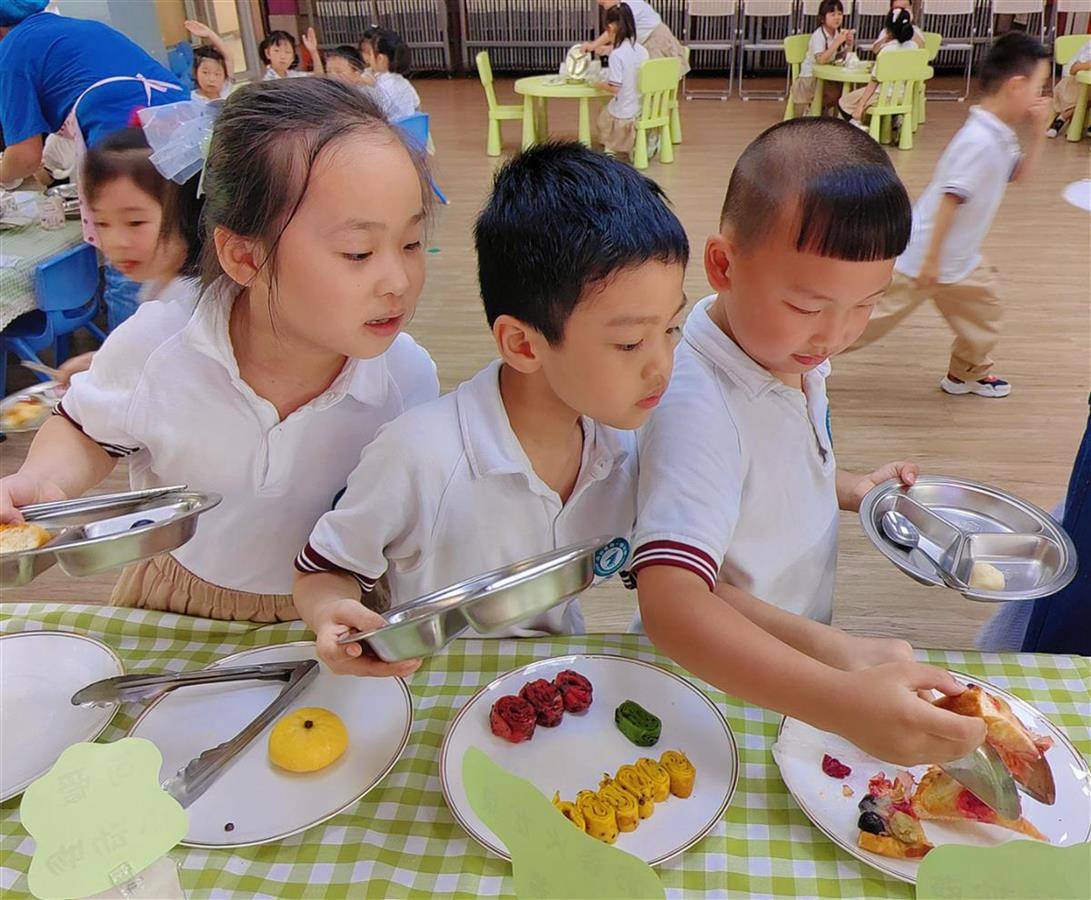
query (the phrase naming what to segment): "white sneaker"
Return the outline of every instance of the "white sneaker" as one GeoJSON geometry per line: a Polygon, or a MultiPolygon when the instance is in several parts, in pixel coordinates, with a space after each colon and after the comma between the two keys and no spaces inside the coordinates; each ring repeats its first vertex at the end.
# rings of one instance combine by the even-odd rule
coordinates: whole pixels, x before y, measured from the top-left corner
{"type": "Polygon", "coordinates": [[[976,381],[962,381],[954,378],[948,374],[941,380],[940,385],[945,392],[952,395],[961,395],[972,394],[989,398],[1002,398],[1008,396],[1011,392],[1011,385],[1002,379],[990,375],[976,381]]]}

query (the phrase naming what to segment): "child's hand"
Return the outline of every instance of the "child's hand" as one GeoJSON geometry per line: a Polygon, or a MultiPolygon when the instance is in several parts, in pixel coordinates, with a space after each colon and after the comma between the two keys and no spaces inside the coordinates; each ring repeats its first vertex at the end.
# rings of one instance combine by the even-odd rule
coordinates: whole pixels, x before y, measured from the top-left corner
{"type": "Polygon", "coordinates": [[[58,369],[57,381],[66,388],[69,384],[72,376],[77,373],[89,370],[94,354],[94,350],[71,358],[61,365],[58,369]]]}
{"type": "Polygon", "coordinates": [[[185,20],[184,27],[192,34],[198,37],[208,39],[213,35],[212,29],[205,24],[195,20],[185,20]]]}
{"type": "Polygon", "coordinates": [[[844,709],[844,719],[836,730],[864,751],[884,761],[906,767],[922,764],[940,763],[965,756],[983,743],[986,732],[984,720],[963,716],[941,709],[919,696],[918,692],[936,690],[954,697],[966,689],[944,670],[916,663],[902,662],[885,664],[846,674],[848,695],[834,699],[844,709]]]}
{"type": "Polygon", "coordinates": [[[859,476],[851,486],[848,495],[840,505],[843,510],[858,512],[862,501],[868,492],[878,485],[893,478],[899,479],[905,487],[910,487],[915,483],[920,472],[920,467],[915,463],[907,461],[894,461],[886,464],[866,475],[859,476]]]}
{"type": "Polygon", "coordinates": [[[921,266],[915,281],[916,288],[920,290],[926,290],[930,289],[937,283],[939,272],[939,265],[938,260],[931,257],[926,257],[921,266]]]}
{"type": "Polygon", "coordinates": [[[313,27],[309,27],[303,35],[301,39],[303,44],[313,58],[317,56],[318,50],[318,45],[315,31],[313,27]]]}
{"type": "Polygon", "coordinates": [[[315,613],[311,625],[316,634],[317,655],[334,673],[374,677],[407,676],[420,667],[421,660],[415,659],[392,663],[383,662],[364,650],[358,642],[340,645],[336,641],[353,630],[370,631],[381,627],[387,623],[381,616],[362,605],[358,600],[344,598],[323,603],[315,613]]]}
{"type": "Polygon", "coordinates": [[[37,478],[19,472],[0,479],[0,523],[21,523],[25,520],[18,508],[35,503],[56,501],[68,499],[63,490],[50,480],[37,478]]]}
{"type": "Polygon", "coordinates": [[[1031,105],[1027,113],[1027,117],[1031,125],[1035,128],[1037,132],[1044,132],[1051,120],[1052,114],[1052,102],[1049,97],[1041,96],[1036,99],[1031,105]]]}

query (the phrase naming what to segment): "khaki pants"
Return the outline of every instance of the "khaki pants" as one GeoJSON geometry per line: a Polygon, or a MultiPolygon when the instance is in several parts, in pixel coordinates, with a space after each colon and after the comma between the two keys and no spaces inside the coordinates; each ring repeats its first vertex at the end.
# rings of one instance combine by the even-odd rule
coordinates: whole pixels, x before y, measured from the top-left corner
{"type": "Polygon", "coordinates": [[[975,381],[987,376],[993,365],[991,354],[999,340],[1002,314],[996,269],[983,258],[981,262],[963,281],[947,284],[936,284],[926,292],[916,288],[914,280],[896,271],[891,286],[880,301],[864,332],[850,350],[858,349],[886,335],[924,302],[931,298],[956,335],[952,347],[949,369],[950,374],[963,381],[975,381]]]}

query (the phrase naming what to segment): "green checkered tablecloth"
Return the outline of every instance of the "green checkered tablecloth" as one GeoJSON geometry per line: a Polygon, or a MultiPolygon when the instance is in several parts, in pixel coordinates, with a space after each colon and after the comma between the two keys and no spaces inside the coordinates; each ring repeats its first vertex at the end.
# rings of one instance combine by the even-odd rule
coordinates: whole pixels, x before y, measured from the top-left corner
{"type": "MultiPolygon", "coordinates": [[[[645,660],[679,671],[641,636],[597,634],[549,639],[456,641],[448,651],[427,661],[409,680],[414,702],[413,732],[405,752],[385,780],[352,809],[300,835],[266,846],[221,851],[177,848],[171,854],[180,866],[183,885],[190,897],[314,897],[511,896],[510,864],[487,853],[461,830],[444,803],[436,761],[444,733],[452,716],[482,685],[503,672],[535,660],[573,652],[612,653],[645,660]]],[[[739,787],[722,824],[693,848],[656,869],[671,897],[913,897],[912,887],[879,874],[840,850],[812,826],[785,790],[770,752],[780,717],[703,686],[734,729],[741,757],[739,787]]],[[[0,633],[39,629],[78,631],[103,641],[119,654],[129,672],[191,669],[237,651],[307,637],[301,622],[257,627],[138,610],[34,604],[0,607],[0,633]]],[[[1091,660],[1079,657],[927,651],[927,660],[985,678],[1028,700],[1067,732],[1080,751],[1091,758],[1091,660]]],[[[0,806],[0,890],[7,896],[24,896],[32,842],[20,825],[18,798],[0,806]]],[[[129,706],[120,711],[103,739],[118,739],[131,727],[139,710],[129,706]]]]}
{"type": "Polygon", "coordinates": [[[18,316],[35,309],[37,305],[33,276],[37,265],[69,248],[77,246],[83,242],[81,221],[69,220],[62,229],[51,231],[44,230],[34,223],[18,228],[0,230],[0,255],[14,260],[14,265],[0,266],[0,329],[5,327],[18,316]]]}

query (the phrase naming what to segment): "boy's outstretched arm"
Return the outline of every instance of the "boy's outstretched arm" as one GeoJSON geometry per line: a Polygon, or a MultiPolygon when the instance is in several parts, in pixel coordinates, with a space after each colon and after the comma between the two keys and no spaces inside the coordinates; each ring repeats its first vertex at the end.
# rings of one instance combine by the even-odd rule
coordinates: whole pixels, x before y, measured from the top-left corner
{"type": "MultiPolygon", "coordinates": [[[[645,630],[656,647],[699,677],[733,696],[808,722],[818,728],[841,735],[875,757],[903,766],[945,761],[965,755],[984,742],[985,723],[939,709],[916,695],[918,691],[935,689],[955,696],[964,688],[943,670],[911,662],[887,663],[852,672],[836,668],[795,649],[749,619],[736,606],[713,593],[700,576],[681,568],[659,565],[639,570],[638,595],[645,630]]],[[[739,589],[724,585],[727,594],[739,589]]]]}

